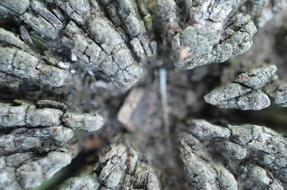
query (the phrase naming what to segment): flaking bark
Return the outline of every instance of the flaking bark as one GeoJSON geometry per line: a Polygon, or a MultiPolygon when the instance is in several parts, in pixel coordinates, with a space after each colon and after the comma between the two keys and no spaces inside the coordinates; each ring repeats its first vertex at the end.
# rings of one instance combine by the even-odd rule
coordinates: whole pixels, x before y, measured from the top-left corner
{"type": "MultiPolygon", "coordinates": [[[[205,105],[202,97],[222,72],[223,64],[217,65],[245,52],[252,46],[254,34],[276,15],[286,11],[287,4],[286,0],[258,0],[254,1],[238,0],[217,1],[187,0],[20,0],[1,0],[0,8],[0,90],[0,117],[0,189],[31,189],[41,185],[64,167],[71,164],[72,160],[79,151],[77,147],[79,130],[95,134],[103,125],[103,117],[93,113],[96,107],[103,107],[104,117],[110,119],[102,136],[113,142],[104,150],[98,150],[97,142],[91,141],[87,144],[88,149],[98,158],[97,163],[91,163],[92,170],[70,179],[61,186],[61,190],[93,189],[173,189],[169,184],[176,184],[176,188],[207,189],[284,189],[287,185],[286,137],[270,129],[254,125],[216,125],[203,120],[191,120],[186,116],[205,115],[205,105]],[[160,104],[157,85],[143,86],[133,89],[125,102],[122,94],[140,82],[145,77],[157,77],[157,67],[171,73],[164,82],[164,103],[173,108],[163,114],[169,130],[176,133],[163,138],[160,104]],[[113,134],[125,138],[124,132],[119,129],[121,125],[135,134],[133,140],[142,150],[138,151],[127,142],[118,142],[113,134]],[[67,105],[52,99],[67,101],[78,112],[70,112],[67,105]],[[177,159],[181,159],[185,172],[186,180],[179,178],[183,171],[177,159]],[[173,144],[169,147],[162,143],[164,138],[169,138],[173,144]],[[195,69],[189,74],[175,73],[179,70],[195,69]],[[41,100],[31,104],[42,97],[48,97],[52,100],[41,100]],[[15,100],[15,96],[30,102],[15,100]],[[198,67],[212,63],[212,67],[198,67]],[[170,167],[171,171],[165,172],[165,168],[170,167]],[[41,92],[35,93],[34,88],[41,92]]],[[[286,108],[287,102],[287,83],[278,79],[276,65],[268,65],[245,71],[241,67],[240,74],[232,82],[214,90],[205,97],[206,102],[224,108],[234,108],[244,110],[261,110],[273,104],[286,108]]]]}
{"type": "Polygon", "coordinates": [[[260,110],[266,108],[270,106],[272,102],[282,107],[286,106],[286,93],[285,82],[280,81],[276,75],[277,67],[274,65],[265,65],[242,73],[237,76],[232,83],[229,83],[221,87],[215,89],[205,96],[205,101],[210,104],[215,105],[221,108],[229,108],[245,110],[260,110]]]}
{"type": "Polygon", "coordinates": [[[85,188],[86,189],[135,189],[156,190],[160,189],[159,181],[153,169],[141,155],[130,146],[122,143],[115,144],[111,144],[107,149],[107,150],[100,153],[100,158],[99,162],[95,165],[90,173],[77,177],[69,179],[60,189],[63,190],[73,190],[85,188]]]}
{"type": "Polygon", "coordinates": [[[1,103],[0,106],[0,176],[0,189],[28,189],[37,187],[43,182],[51,177],[62,168],[70,163],[75,153],[70,146],[73,137],[77,134],[77,130],[96,131],[100,129],[103,125],[103,119],[100,115],[94,114],[81,114],[71,113],[67,111],[65,105],[54,101],[43,100],[34,105],[26,103],[18,104],[1,103]]]}
{"type": "Polygon", "coordinates": [[[187,180],[193,189],[228,189],[232,190],[241,189],[285,189],[287,184],[286,177],[286,166],[287,162],[286,147],[287,139],[280,134],[268,128],[254,125],[229,125],[223,126],[210,123],[204,120],[191,120],[185,125],[179,125],[181,128],[178,138],[179,142],[179,148],[181,152],[181,156],[186,173],[187,180]]]}

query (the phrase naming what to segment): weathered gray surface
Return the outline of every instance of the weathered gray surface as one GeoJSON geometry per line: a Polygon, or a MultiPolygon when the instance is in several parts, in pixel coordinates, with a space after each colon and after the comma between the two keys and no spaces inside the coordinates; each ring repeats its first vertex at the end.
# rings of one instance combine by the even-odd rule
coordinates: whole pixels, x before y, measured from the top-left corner
{"type": "Polygon", "coordinates": [[[241,189],[283,189],[287,186],[286,175],[287,153],[286,149],[287,139],[280,134],[268,128],[254,125],[229,125],[225,126],[215,125],[203,120],[190,120],[185,126],[179,125],[181,128],[178,138],[182,161],[183,161],[186,175],[186,179],[189,183],[192,189],[228,189],[232,190],[241,189]]]}
{"type": "Polygon", "coordinates": [[[79,129],[90,131],[98,131],[103,125],[103,119],[100,115],[86,114],[77,114],[68,112],[64,109],[59,108],[65,108],[64,104],[57,102],[46,100],[41,100],[36,105],[28,104],[18,104],[1,103],[0,106],[0,176],[0,189],[25,189],[37,187],[43,182],[51,177],[58,171],[65,166],[69,164],[75,152],[61,147],[68,147],[69,143],[79,129]]]}
{"type": "Polygon", "coordinates": [[[286,81],[278,80],[268,85],[264,88],[264,91],[270,96],[274,103],[282,107],[287,107],[287,85],[286,81]]]}
{"type": "MultiPolygon", "coordinates": [[[[140,17],[136,14],[137,10],[136,5],[133,1],[123,1],[121,5],[117,8],[119,12],[122,22],[126,22],[125,26],[129,32],[131,39],[128,38],[121,27],[121,23],[109,20],[105,17],[104,10],[99,6],[98,1],[78,0],[69,2],[55,0],[55,1],[27,1],[19,6],[16,0],[0,2],[0,13],[4,16],[4,21],[11,17],[18,22],[24,22],[27,27],[31,28],[33,32],[31,38],[29,33],[22,32],[22,39],[32,39],[30,46],[35,48],[37,41],[33,41],[33,37],[36,36],[42,44],[49,48],[45,53],[49,54],[57,52],[60,56],[58,62],[67,62],[71,67],[71,71],[81,72],[83,70],[93,76],[102,73],[106,79],[112,81],[117,86],[124,90],[132,86],[141,76],[143,72],[139,65],[139,59],[133,55],[138,54],[142,59],[153,54],[154,50],[150,49],[149,42],[144,25],[140,17]],[[124,21],[126,15],[125,11],[135,13],[124,21]],[[127,6],[130,10],[120,10],[127,6]],[[65,19],[66,14],[71,19],[65,19]],[[69,57],[64,53],[68,51],[69,57]],[[135,23],[128,23],[133,20],[135,23]],[[54,8],[50,8],[52,4],[54,8]],[[131,49],[128,47],[135,47],[131,49]],[[136,53],[135,50],[140,52],[136,53]]],[[[30,66],[33,70],[39,62],[39,58],[24,53],[16,49],[8,49],[0,48],[4,54],[1,62],[7,60],[4,64],[12,64],[7,56],[11,56],[15,55],[15,51],[24,56],[25,60],[34,59],[30,66]]],[[[14,35],[10,33],[2,38],[6,39],[7,43],[17,47],[27,47],[24,43],[14,35]]],[[[44,82],[48,83],[53,79],[57,82],[56,78],[61,74],[49,67],[42,70],[51,74],[47,77],[43,76],[44,82]]],[[[38,76],[29,76],[29,69],[20,77],[33,78],[38,76]]],[[[14,69],[7,74],[13,74],[20,75],[21,73],[14,69]]],[[[54,86],[62,86],[64,82],[64,77],[60,76],[60,84],[54,86]]],[[[8,72],[8,68],[3,68],[3,72],[8,72]]],[[[30,44],[29,40],[25,43],[30,44]]],[[[13,64],[17,64],[17,60],[13,64]]]]}
{"type": "Polygon", "coordinates": [[[90,174],[85,174],[81,176],[69,179],[60,189],[63,190],[76,190],[84,188],[87,189],[135,189],[156,190],[160,189],[159,181],[153,169],[142,157],[142,156],[131,147],[121,143],[117,144],[112,144],[106,152],[100,154],[100,159],[90,174]]]}
{"type": "MultiPolygon", "coordinates": [[[[166,145],[165,141],[170,139],[172,143],[176,138],[173,133],[175,124],[197,115],[219,119],[222,110],[207,109],[202,97],[211,87],[217,84],[225,64],[214,64],[209,67],[199,67],[211,63],[225,62],[230,58],[244,53],[251,47],[256,31],[277,14],[286,10],[286,1],[258,0],[254,1],[238,0],[217,1],[211,0],[28,0],[1,0],[0,5],[0,93],[1,100],[0,109],[0,189],[25,189],[38,186],[70,162],[76,152],[70,149],[70,141],[77,136],[77,129],[93,132],[101,128],[103,121],[102,117],[91,113],[101,108],[110,125],[103,136],[110,140],[114,133],[125,133],[120,129],[117,119],[131,132],[132,140],[149,161],[144,161],[132,147],[119,143],[113,144],[106,153],[101,153],[100,161],[95,165],[93,171],[69,180],[62,189],[159,189],[159,179],[163,189],[185,189],[185,182],[208,189],[235,189],[239,187],[247,189],[282,189],[286,183],[286,170],[281,170],[286,161],[286,155],[267,152],[274,157],[267,159],[268,163],[257,163],[268,148],[250,147],[254,143],[268,136],[268,145],[276,148],[277,135],[254,126],[238,127],[242,131],[252,129],[251,135],[254,140],[246,144],[237,142],[228,129],[203,122],[194,132],[186,132],[180,140],[192,142],[180,145],[186,157],[182,156],[189,178],[181,179],[183,171],[178,160],[177,146],[166,145]],[[157,78],[157,67],[167,68],[168,76],[166,97],[168,97],[166,109],[162,105],[157,78]],[[14,97],[22,99],[37,100],[43,96],[66,102],[76,113],[69,112],[65,104],[52,101],[40,101],[33,105],[29,104],[9,103],[14,97]],[[148,80],[143,85],[132,90],[126,101],[121,92],[129,89],[137,84],[145,75],[148,80]],[[182,73],[169,69],[173,67],[187,69],[197,68],[190,72],[182,73]],[[170,122],[171,134],[165,132],[163,125],[170,122]],[[227,153],[220,161],[216,155],[223,152],[227,153]],[[168,121],[163,121],[165,111],[168,121]],[[217,140],[228,139],[220,144],[217,140]],[[193,134],[206,135],[201,138],[193,134]],[[197,147],[191,147],[193,142],[197,147]]],[[[244,72],[244,67],[240,69],[241,74],[231,83],[214,91],[206,98],[209,103],[228,108],[236,108],[244,110],[259,110],[267,107],[272,103],[287,107],[286,83],[275,78],[276,66],[270,66],[244,72]]],[[[286,141],[282,136],[282,142],[286,147],[286,141]]]]}
{"type": "Polygon", "coordinates": [[[171,46],[173,53],[173,57],[172,59],[177,67],[184,68],[193,68],[202,65],[215,62],[223,62],[233,56],[246,52],[252,46],[252,37],[257,30],[250,16],[238,12],[241,3],[235,0],[227,1],[198,1],[194,2],[186,0],[179,3],[173,0],[163,1],[159,0],[158,5],[164,30],[164,38],[167,38],[167,43],[171,46]]]}
{"type": "Polygon", "coordinates": [[[7,66],[0,69],[7,75],[13,75],[21,80],[25,79],[34,80],[57,87],[64,85],[67,78],[71,77],[76,73],[87,73],[96,79],[100,77],[112,82],[123,91],[134,85],[143,75],[146,62],[151,57],[157,55],[158,45],[155,35],[158,32],[162,33],[164,44],[160,44],[160,50],[165,49],[171,52],[171,57],[168,58],[171,63],[180,68],[192,68],[209,63],[225,61],[231,57],[245,52],[252,46],[252,38],[256,31],[254,22],[261,26],[275,15],[283,11],[287,2],[281,1],[274,3],[268,0],[264,0],[253,2],[237,1],[233,0],[225,1],[197,1],[193,2],[188,0],[178,1],[171,0],[165,1],[138,1],[132,0],[108,1],[104,0],[94,1],[85,0],[65,1],[56,0],[46,1],[37,0],[25,1],[20,5],[16,0],[6,1],[1,1],[0,8],[1,21],[9,25],[9,20],[19,24],[19,31],[21,39],[12,31],[1,30],[1,61],[7,66]],[[25,62],[25,67],[21,66],[19,61],[25,62]],[[153,28],[154,24],[157,29],[153,28]],[[12,67],[8,65],[16,65],[12,67]]]}
{"type": "Polygon", "coordinates": [[[202,1],[198,0],[194,1],[186,0],[179,1],[171,0],[160,0],[157,1],[163,29],[163,37],[172,50],[172,54],[171,59],[177,67],[184,68],[191,68],[210,63],[219,62],[223,62],[232,57],[246,52],[251,46],[253,42],[252,39],[256,31],[255,24],[262,26],[276,14],[283,12],[287,5],[286,1],[277,1],[275,2],[267,0],[251,1],[238,1],[234,0],[222,1],[202,1]]]}
{"type": "Polygon", "coordinates": [[[3,190],[9,189],[10,190],[14,190],[29,189],[37,187],[43,182],[51,177],[62,168],[66,166],[71,162],[72,156],[69,152],[57,151],[53,151],[44,156],[38,155],[32,152],[17,153],[7,156],[0,156],[0,189],[3,190]]]}
{"type": "Polygon", "coordinates": [[[61,68],[62,63],[52,58],[43,57],[39,54],[31,50],[18,36],[13,33],[2,28],[0,28],[0,60],[1,64],[0,69],[1,77],[0,84],[5,86],[7,81],[8,83],[12,80],[22,82],[26,80],[36,82],[43,85],[47,84],[54,87],[59,87],[63,86],[66,80],[69,76],[69,72],[65,68],[61,68]]]}
{"type": "Polygon", "coordinates": [[[98,181],[97,178],[91,175],[82,175],[84,176],[80,176],[72,178],[71,178],[60,187],[60,190],[80,190],[84,189],[89,190],[95,190],[99,189],[100,186],[98,181]]]}
{"type": "Polygon", "coordinates": [[[273,103],[283,107],[286,106],[286,88],[285,82],[279,81],[276,75],[277,67],[274,65],[267,65],[261,67],[252,69],[246,72],[241,73],[236,77],[232,83],[229,83],[221,87],[215,89],[208,94],[204,97],[206,102],[217,106],[221,108],[232,108],[244,110],[260,110],[269,107],[272,99],[273,103]]]}

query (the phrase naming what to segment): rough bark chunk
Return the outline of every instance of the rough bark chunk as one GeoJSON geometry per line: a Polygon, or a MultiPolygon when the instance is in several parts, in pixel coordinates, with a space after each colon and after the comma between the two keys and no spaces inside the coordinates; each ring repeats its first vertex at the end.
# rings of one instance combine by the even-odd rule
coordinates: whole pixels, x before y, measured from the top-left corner
{"type": "Polygon", "coordinates": [[[69,149],[69,143],[76,133],[76,129],[83,129],[89,131],[98,131],[103,125],[103,119],[100,115],[68,113],[65,109],[61,110],[62,104],[54,101],[42,100],[44,101],[38,101],[37,105],[27,104],[18,104],[0,103],[0,174],[1,178],[0,183],[0,189],[26,189],[38,187],[43,182],[51,177],[62,168],[70,163],[73,155],[69,149]]]}
{"type": "MultiPolygon", "coordinates": [[[[0,73],[6,78],[7,82],[10,82],[7,77],[10,77],[15,80],[22,82],[26,80],[39,83],[41,85],[49,85],[55,87],[59,87],[63,86],[65,82],[69,77],[70,73],[66,70],[60,67],[61,61],[56,62],[45,58],[42,58],[39,54],[35,52],[27,45],[17,36],[13,33],[2,28],[0,28],[0,73]]],[[[6,85],[4,81],[0,85],[6,85]]]]}
{"type": "Polygon", "coordinates": [[[154,171],[150,165],[131,147],[121,143],[117,144],[112,144],[107,151],[100,154],[100,160],[95,166],[93,170],[90,174],[85,174],[82,176],[72,178],[65,183],[60,189],[63,190],[73,190],[80,189],[84,187],[88,189],[146,189],[155,190],[160,189],[159,181],[154,171]]]}
{"type": "Polygon", "coordinates": [[[191,187],[195,189],[284,189],[287,184],[286,178],[287,172],[286,173],[287,156],[286,152],[287,139],[278,133],[268,128],[254,125],[241,125],[243,126],[231,125],[223,126],[211,124],[204,120],[190,120],[186,126],[181,126],[179,137],[181,156],[184,166],[187,180],[191,187]]]}
{"type": "Polygon", "coordinates": [[[279,82],[276,75],[277,67],[274,65],[270,65],[268,66],[264,66],[247,71],[240,74],[234,79],[234,82],[227,84],[212,91],[204,97],[206,102],[217,106],[221,108],[232,108],[244,110],[260,110],[270,106],[271,104],[271,99],[276,104],[280,106],[285,106],[286,102],[286,98],[285,97],[286,91],[284,87],[285,83],[279,82]]]}
{"type": "Polygon", "coordinates": [[[167,1],[159,0],[158,3],[159,11],[163,28],[163,37],[171,47],[173,53],[172,55],[172,59],[177,67],[190,69],[202,65],[215,62],[223,62],[232,57],[245,52],[252,46],[252,38],[257,30],[250,16],[239,11],[241,3],[235,0],[223,1],[196,1],[194,2],[186,0],[182,1],[177,1],[171,0],[167,1]]]}
{"type": "Polygon", "coordinates": [[[25,1],[20,5],[16,0],[6,1],[0,3],[0,14],[4,23],[13,20],[19,25],[22,41],[13,34],[6,34],[4,46],[7,43],[19,49],[9,47],[1,48],[3,54],[1,62],[10,65],[16,65],[15,69],[2,68],[2,72],[18,77],[22,80],[29,79],[40,81],[41,83],[59,87],[64,85],[67,77],[71,77],[72,74],[60,68],[56,68],[48,60],[43,61],[42,57],[34,52],[42,49],[58,61],[60,66],[64,62],[71,66],[72,71],[78,73],[87,73],[96,79],[100,77],[113,82],[118,87],[123,90],[127,90],[138,82],[143,75],[145,62],[163,50],[171,52],[169,61],[178,67],[190,69],[202,65],[215,62],[222,62],[232,57],[247,51],[252,44],[252,38],[256,31],[255,22],[260,26],[276,14],[282,12],[287,5],[284,1],[273,2],[266,0],[248,2],[232,0],[224,1],[193,1],[186,0],[176,1],[172,0],[164,1],[160,0],[156,1],[119,0],[115,1],[104,0],[96,1],[83,0],[63,1],[58,0],[44,1],[39,0],[25,1]],[[157,33],[162,33],[163,44],[158,40],[157,33]],[[20,60],[25,66],[19,66],[19,56],[24,57],[20,60]],[[36,69],[40,71],[34,72],[32,77],[30,72],[36,69]],[[10,61],[15,57],[14,63],[10,61]]]}

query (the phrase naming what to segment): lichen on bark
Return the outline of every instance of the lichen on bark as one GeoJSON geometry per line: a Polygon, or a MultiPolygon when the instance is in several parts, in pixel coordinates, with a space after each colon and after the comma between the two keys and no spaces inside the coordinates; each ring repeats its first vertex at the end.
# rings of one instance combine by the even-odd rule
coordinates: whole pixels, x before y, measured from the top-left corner
{"type": "MultiPolygon", "coordinates": [[[[287,83],[284,74],[287,68],[268,57],[257,63],[244,59],[258,33],[262,35],[263,27],[272,29],[274,25],[268,26],[268,22],[275,17],[282,18],[287,7],[286,0],[142,0],[1,0],[0,5],[0,189],[50,189],[59,188],[63,190],[90,189],[285,189],[287,185],[286,137],[266,127],[251,124],[239,125],[230,125],[225,123],[260,123],[265,108],[287,107],[287,83]],[[253,111],[248,112],[220,109],[208,105],[204,101],[218,107],[253,111]],[[246,115],[256,112],[260,117],[248,121],[246,115]],[[218,124],[213,124],[205,120],[197,120],[193,118],[205,118],[218,124]]],[[[273,52],[279,47],[266,44],[273,52]]],[[[272,110],[278,120],[286,121],[272,110]]],[[[283,43],[281,48],[286,49],[283,43]]]]}
{"type": "Polygon", "coordinates": [[[210,123],[204,120],[191,120],[185,125],[179,125],[181,128],[178,138],[180,151],[186,174],[187,180],[194,189],[284,189],[287,183],[286,178],[286,147],[287,139],[280,134],[268,128],[254,125],[229,125],[223,126],[210,123]]]}
{"type": "Polygon", "coordinates": [[[74,148],[72,148],[72,140],[77,130],[96,131],[100,129],[103,125],[103,119],[100,115],[71,113],[64,109],[61,109],[64,105],[58,102],[42,100],[35,105],[26,103],[19,104],[15,103],[0,103],[0,110],[0,174],[1,178],[0,183],[0,189],[28,189],[38,187],[43,182],[48,179],[65,166],[69,164],[76,153],[74,148]]]}
{"type": "Polygon", "coordinates": [[[284,97],[284,93],[286,96],[286,90],[284,87],[285,82],[280,81],[276,75],[277,67],[274,65],[265,65],[258,68],[254,68],[248,71],[242,73],[237,76],[232,83],[229,83],[212,91],[205,96],[205,101],[213,105],[218,106],[222,108],[232,108],[244,110],[260,110],[269,107],[271,104],[271,102],[282,107],[284,107],[286,103],[286,98],[284,97]]]}

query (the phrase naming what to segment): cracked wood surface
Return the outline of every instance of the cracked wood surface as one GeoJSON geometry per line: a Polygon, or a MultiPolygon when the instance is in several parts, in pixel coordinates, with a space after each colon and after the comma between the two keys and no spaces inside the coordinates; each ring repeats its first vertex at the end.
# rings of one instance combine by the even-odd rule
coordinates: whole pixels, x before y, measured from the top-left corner
{"type": "MultiPolygon", "coordinates": [[[[286,189],[286,137],[268,128],[254,125],[215,125],[203,120],[190,120],[187,116],[197,117],[196,112],[200,116],[205,114],[206,106],[202,103],[204,93],[218,81],[210,81],[219,78],[226,61],[245,52],[252,46],[255,33],[274,17],[285,11],[287,4],[285,0],[259,0],[255,1],[237,0],[220,1],[210,0],[205,1],[199,0],[21,0],[1,0],[0,5],[0,90],[0,118],[0,189],[32,189],[41,185],[71,163],[76,154],[81,150],[79,137],[84,130],[95,136],[103,125],[104,118],[109,119],[103,135],[108,141],[106,149],[99,152],[95,150],[94,155],[99,156],[98,162],[89,165],[92,169],[68,180],[59,188],[65,190],[90,189],[171,189],[173,184],[175,189],[286,189]],[[146,83],[145,77],[157,77],[156,70],[162,67],[171,73],[167,79],[166,101],[172,109],[166,115],[173,119],[170,123],[172,145],[168,149],[162,141],[163,131],[157,91],[158,86],[154,85],[130,89],[138,84],[146,83]],[[119,130],[119,125],[135,133],[130,143],[117,141],[114,133],[125,139],[125,132],[119,130]],[[129,97],[123,102],[123,92],[132,89],[129,97]],[[97,107],[103,108],[103,116],[94,113],[97,107]],[[193,69],[190,75],[175,72],[193,69]],[[210,70],[200,66],[211,64],[210,70]],[[186,179],[180,178],[184,169],[186,179]],[[130,144],[138,144],[139,151],[130,144]],[[14,100],[15,97],[29,102],[14,100]],[[141,93],[133,93],[137,88],[141,93]],[[40,100],[47,96],[49,100],[40,100]]],[[[274,104],[286,108],[286,81],[278,79],[276,65],[267,65],[246,71],[241,68],[240,73],[233,81],[212,91],[204,97],[208,103],[224,108],[234,108],[244,110],[260,110],[274,104]]],[[[89,146],[93,147],[98,143],[90,142],[89,146]]]]}

